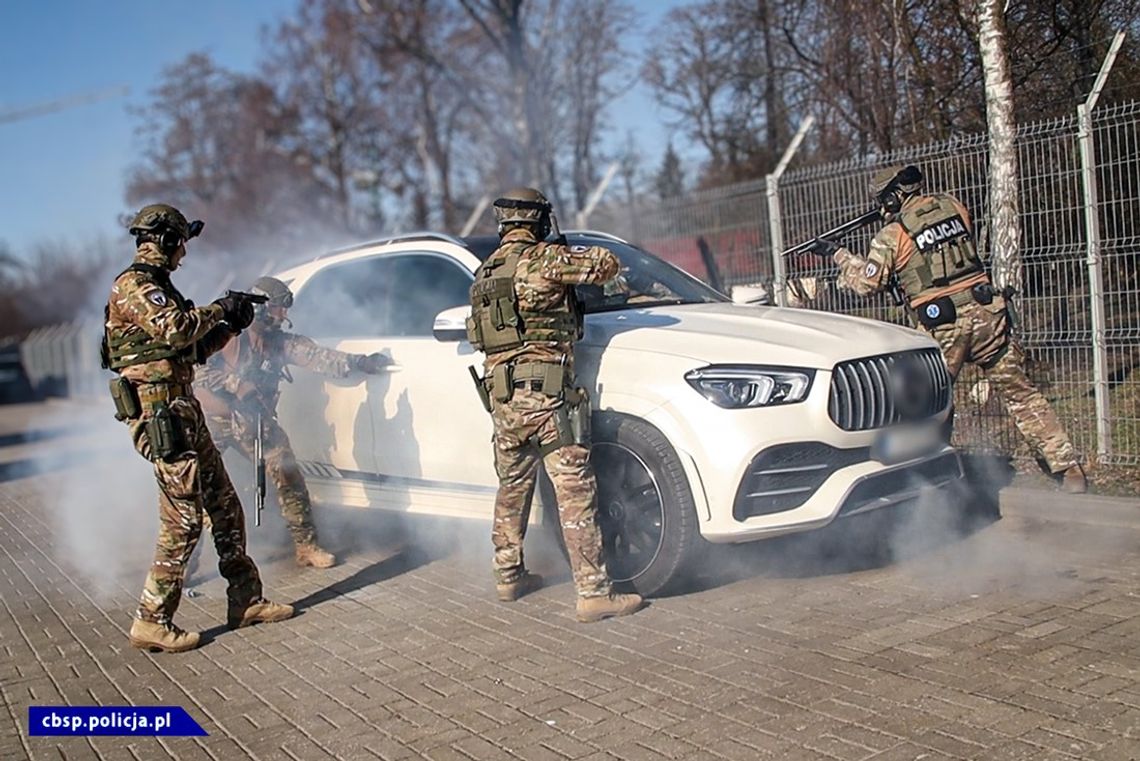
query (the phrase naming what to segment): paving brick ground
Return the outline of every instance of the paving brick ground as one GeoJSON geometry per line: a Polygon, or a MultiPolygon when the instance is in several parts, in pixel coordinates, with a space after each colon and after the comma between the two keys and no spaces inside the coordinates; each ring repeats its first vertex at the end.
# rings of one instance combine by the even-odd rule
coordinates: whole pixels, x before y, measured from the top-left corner
{"type": "Polygon", "coordinates": [[[24,410],[0,410],[0,759],[472,759],[581,760],[812,759],[1091,759],[1140,759],[1140,502],[1065,498],[1024,491],[1007,493],[1001,519],[959,530],[946,505],[903,511],[817,536],[721,550],[684,594],[661,599],[636,617],[589,626],[574,623],[572,590],[558,555],[539,534],[530,550],[532,566],[553,576],[551,586],[513,605],[493,602],[486,527],[416,521],[403,529],[369,511],[326,516],[327,540],[346,562],[327,572],[291,568],[279,518],[255,535],[253,550],[273,597],[297,603],[303,613],[289,623],[225,631],[223,583],[211,575],[178,612],[182,626],[207,630],[207,645],[189,654],[157,656],[130,650],[125,637],[154,535],[153,489],[141,460],[117,481],[119,444],[93,435],[28,442],[8,433],[25,425],[24,410]],[[28,705],[182,705],[210,734],[204,738],[29,738],[28,705]],[[14,466],[49,454],[46,472],[14,466]],[[75,461],[60,457],[71,441],[89,456],[75,461]],[[888,529],[894,538],[887,549],[865,537],[888,529]],[[107,492],[126,488],[121,504],[108,502],[107,492]],[[92,565],[92,545],[104,565],[92,565]]]}

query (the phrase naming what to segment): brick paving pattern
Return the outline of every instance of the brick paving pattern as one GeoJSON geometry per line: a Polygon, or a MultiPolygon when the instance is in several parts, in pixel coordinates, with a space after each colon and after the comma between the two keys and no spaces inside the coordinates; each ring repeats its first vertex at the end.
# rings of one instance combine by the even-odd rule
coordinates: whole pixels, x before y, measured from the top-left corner
{"type": "MultiPolygon", "coordinates": [[[[341,518],[357,528],[331,535],[346,562],[328,572],[292,568],[282,526],[256,537],[253,549],[274,599],[296,602],[303,612],[291,622],[230,632],[224,628],[224,588],[215,574],[182,603],[179,624],[208,632],[203,648],[183,655],[152,655],[129,649],[125,634],[151,549],[143,543],[104,548],[130,570],[108,583],[93,579],[73,557],[51,503],[62,475],[56,470],[38,476],[16,471],[0,481],[0,751],[1,759],[397,759],[562,761],[747,760],[1139,759],[1140,750],[1140,506],[1099,507],[1089,498],[1038,509],[1032,503],[1006,509],[1003,518],[960,536],[947,530],[946,506],[878,518],[895,522],[895,556],[886,559],[843,532],[719,550],[689,592],[662,598],[634,617],[587,626],[575,624],[571,584],[560,558],[540,534],[527,542],[534,570],[554,575],[550,587],[511,605],[494,602],[487,528],[421,521],[409,525],[435,540],[405,541],[377,512],[351,512],[341,518]],[[182,705],[210,734],[204,738],[28,737],[28,705],[182,705]]],[[[89,460],[66,469],[99,489],[106,465],[89,460]]],[[[131,508],[153,540],[153,493],[131,508]]]]}

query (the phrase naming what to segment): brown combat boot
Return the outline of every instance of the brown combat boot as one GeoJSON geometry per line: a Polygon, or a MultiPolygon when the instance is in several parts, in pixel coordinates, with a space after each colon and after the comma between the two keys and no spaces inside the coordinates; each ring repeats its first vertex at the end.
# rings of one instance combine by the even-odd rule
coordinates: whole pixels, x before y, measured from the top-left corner
{"type": "Polygon", "coordinates": [[[1064,492],[1072,494],[1083,494],[1087,492],[1088,488],[1087,479],[1082,466],[1078,464],[1070,467],[1066,470],[1063,473],[1060,485],[1060,489],[1064,492]]]}
{"type": "Polygon", "coordinates": [[[228,611],[227,620],[227,626],[231,629],[241,628],[262,622],[277,622],[291,618],[294,614],[294,608],[289,605],[275,603],[263,598],[258,598],[243,609],[231,606],[228,611]]]}
{"type": "Polygon", "coordinates": [[[540,575],[526,571],[518,578],[512,582],[501,584],[496,584],[496,590],[500,601],[509,602],[514,601],[541,588],[544,581],[540,575]]]}
{"type": "Polygon", "coordinates": [[[629,615],[641,609],[646,603],[639,594],[621,594],[611,592],[608,596],[586,597],[579,597],[577,601],[577,620],[582,623],[598,622],[606,618],[629,615]]]}
{"type": "Polygon", "coordinates": [[[133,647],[154,652],[182,652],[194,649],[199,645],[200,635],[196,632],[188,632],[171,623],[162,624],[135,619],[132,624],[129,634],[129,642],[133,647]]]}
{"type": "Polygon", "coordinates": [[[303,567],[309,566],[322,569],[333,567],[336,563],[336,559],[334,555],[324,550],[314,543],[309,543],[295,546],[295,556],[297,565],[303,567]]]}

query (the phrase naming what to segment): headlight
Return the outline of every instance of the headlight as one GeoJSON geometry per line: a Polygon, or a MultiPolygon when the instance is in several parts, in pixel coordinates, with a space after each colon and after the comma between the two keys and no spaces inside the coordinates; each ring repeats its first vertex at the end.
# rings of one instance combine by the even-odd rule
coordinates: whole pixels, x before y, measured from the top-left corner
{"type": "Polygon", "coordinates": [[[771,368],[759,366],[710,366],[686,372],[685,380],[708,400],[720,407],[730,409],[772,406],[799,402],[806,398],[815,374],[815,370],[795,368],[771,368]]]}

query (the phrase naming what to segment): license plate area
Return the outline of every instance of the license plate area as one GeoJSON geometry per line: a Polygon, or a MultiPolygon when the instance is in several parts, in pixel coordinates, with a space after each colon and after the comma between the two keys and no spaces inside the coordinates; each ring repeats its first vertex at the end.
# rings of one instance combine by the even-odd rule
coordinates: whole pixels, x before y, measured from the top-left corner
{"type": "Polygon", "coordinates": [[[916,424],[909,424],[893,427],[880,432],[871,448],[871,457],[878,462],[889,465],[895,464],[918,458],[936,451],[942,447],[941,425],[935,421],[916,424]]]}

